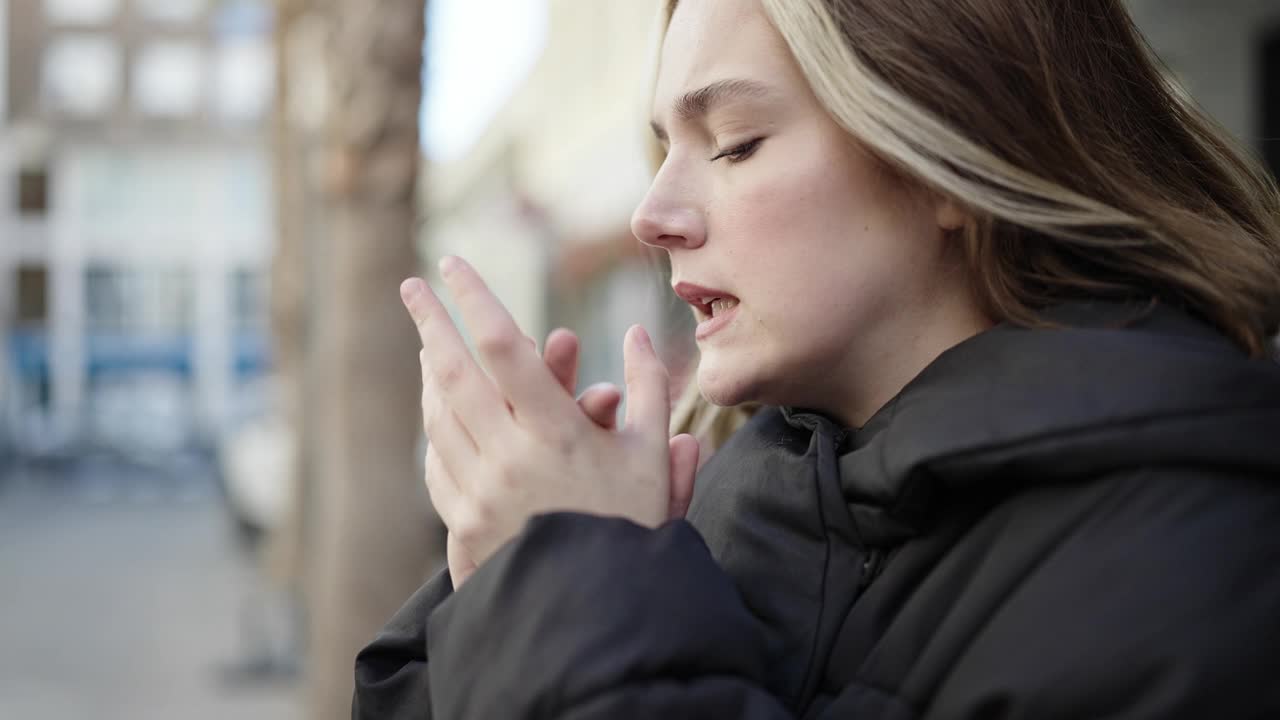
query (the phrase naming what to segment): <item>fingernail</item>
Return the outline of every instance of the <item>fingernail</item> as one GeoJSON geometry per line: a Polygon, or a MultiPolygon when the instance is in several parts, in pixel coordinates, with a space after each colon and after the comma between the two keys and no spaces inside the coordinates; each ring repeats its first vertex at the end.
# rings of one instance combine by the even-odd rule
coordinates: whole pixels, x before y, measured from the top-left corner
{"type": "Polygon", "coordinates": [[[440,272],[443,277],[447,277],[458,268],[460,262],[458,258],[454,256],[445,256],[439,261],[438,266],[440,272]]]}
{"type": "Polygon", "coordinates": [[[648,351],[652,350],[652,344],[647,332],[642,326],[636,325],[634,328],[633,340],[637,348],[643,350],[648,351]]]}
{"type": "Polygon", "coordinates": [[[404,280],[400,287],[400,294],[404,302],[408,303],[418,295],[421,291],[421,285],[422,281],[415,277],[404,280]]]}

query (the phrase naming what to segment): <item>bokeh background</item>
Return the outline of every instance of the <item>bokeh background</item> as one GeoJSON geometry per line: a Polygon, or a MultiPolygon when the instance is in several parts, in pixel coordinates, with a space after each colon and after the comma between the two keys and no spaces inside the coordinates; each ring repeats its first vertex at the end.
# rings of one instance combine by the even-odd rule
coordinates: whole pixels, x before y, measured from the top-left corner
{"type": "MultiPolygon", "coordinates": [[[[422,486],[416,333],[398,304],[398,281],[455,252],[477,265],[532,337],[568,325],[583,337],[583,383],[621,380],[620,338],[630,323],[646,323],[681,378],[690,356],[688,318],[665,294],[661,266],[638,250],[627,221],[649,178],[644,141],[656,3],[643,0],[186,0],[0,0],[0,719],[347,718],[353,654],[443,559],[443,535],[422,486]]],[[[1180,85],[1245,144],[1280,170],[1280,0],[1129,0],[1136,18],[1180,85]]]]}

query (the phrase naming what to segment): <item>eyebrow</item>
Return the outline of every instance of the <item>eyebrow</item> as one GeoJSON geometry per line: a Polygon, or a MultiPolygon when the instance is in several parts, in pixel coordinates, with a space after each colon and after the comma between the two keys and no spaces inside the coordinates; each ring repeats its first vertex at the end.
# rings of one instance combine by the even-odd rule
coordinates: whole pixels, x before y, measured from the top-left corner
{"type": "MultiPolygon", "coordinates": [[[[673,109],[676,117],[685,122],[692,122],[706,115],[717,105],[736,99],[759,99],[771,96],[773,92],[768,86],[755,81],[743,79],[727,79],[715,82],[696,90],[684,94],[673,103],[673,109]]],[[[654,119],[649,125],[659,140],[667,140],[667,131],[654,119]]]]}

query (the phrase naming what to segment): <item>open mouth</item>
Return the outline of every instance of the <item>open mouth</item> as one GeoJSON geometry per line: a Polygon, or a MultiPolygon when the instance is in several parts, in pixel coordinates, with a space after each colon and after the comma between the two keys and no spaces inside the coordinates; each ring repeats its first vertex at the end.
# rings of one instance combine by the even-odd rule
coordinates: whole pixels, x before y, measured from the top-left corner
{"type": "Polygon", "coordinates": [[[740,302],[735,298],[725,298],[709,296],[705,296],[698,301],[695,305],[699,315],[699,319],[713,318],[724,314],[736,307],[740,302]]]}
{"type": "Polygon", "coordinates": [[[730,324],[740,303],[738,298],[725,291],[680,281],[673,286],[675,293],[693,307],[698,321],[698,325],[694,337],[700,341],[706,340],[730,324]]]}
{"type": "Polygon", "coordinates": [[[686,282],[678,282],[673,287],[674,292],[682,299],[691,305],[696,311],[700,320],[713,318],[728,312],[739,304],[739,299],[727,292],[686,282]]]}

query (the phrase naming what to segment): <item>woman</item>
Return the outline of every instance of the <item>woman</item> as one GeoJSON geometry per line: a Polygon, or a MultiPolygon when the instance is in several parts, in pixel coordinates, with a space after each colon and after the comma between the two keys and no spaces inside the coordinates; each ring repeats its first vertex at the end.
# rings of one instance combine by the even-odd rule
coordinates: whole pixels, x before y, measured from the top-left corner
{"type": "Polygon", "coordinates": [[[457,591],[446,574],[425,585],[357,661],[356,718],[894,718],[1271,717],[1280,713],[1280,692],[1268,669],[1280,646],[1280,374],[1268,344],[1280,325],[1280,196],[1263,172],[1169,86],[1117,0],[681,0],[669,2],[652,115],[663,162],[632,223],[639,240],[669,252],[677,294],[699,313],[697,387],[714,406],[764,405],[699,471],[692,504],[680,519],[698,449],[686,435],[668,441],[665,372],[640,328],[626,337],[628,417],[623,430],[601,427],[610,398],[576,405],[563,388],[567,338],[551,344],[544,364],[466,263],[450,258],[441,265],[489,374],[472,362],[437,299],[417,280],[402,289],[424,340],[424,416],[433,447],[427,485],[452,534],[457,591]]]}

